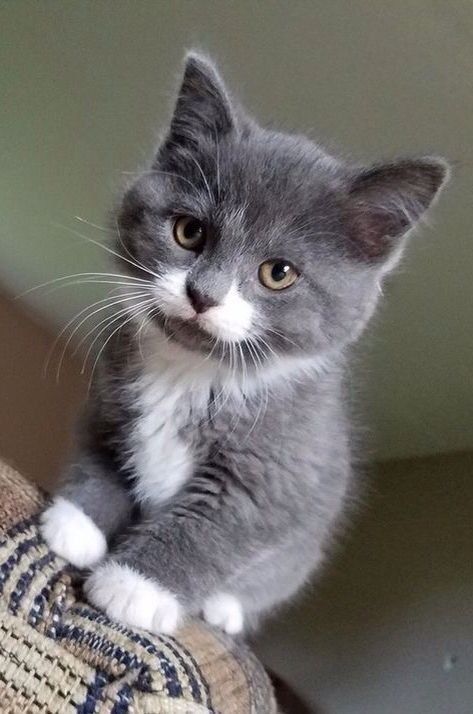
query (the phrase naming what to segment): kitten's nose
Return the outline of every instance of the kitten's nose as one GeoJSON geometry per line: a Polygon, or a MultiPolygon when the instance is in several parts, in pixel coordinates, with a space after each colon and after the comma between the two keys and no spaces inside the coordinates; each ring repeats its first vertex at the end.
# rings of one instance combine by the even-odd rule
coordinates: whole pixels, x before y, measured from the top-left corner
{"type": "Polygon", "coordinates": [[[212,307],[214,307],[219,304],[217,301],[207,294],[200,292],[196,287],[189,283],[186,283],[186,292],[189,299],[193,307],[197,313],[202,313],[212,307]]]}

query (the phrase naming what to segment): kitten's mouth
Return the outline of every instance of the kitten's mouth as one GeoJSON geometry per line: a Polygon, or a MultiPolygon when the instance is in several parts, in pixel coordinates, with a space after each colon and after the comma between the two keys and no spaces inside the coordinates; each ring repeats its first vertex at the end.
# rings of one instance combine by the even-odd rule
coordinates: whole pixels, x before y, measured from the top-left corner
{"type": "Polygon", "coordinates": [[[199,316],[197,315],[185,320],[177,317],[170,317],[166,318],[161,315],[155,315],[154,319],[158,324],[161,330],[169,340],[175,342],[188,349],[208,354],[215,346],[215,338],[202,327],[199,323],[199,316]]]}

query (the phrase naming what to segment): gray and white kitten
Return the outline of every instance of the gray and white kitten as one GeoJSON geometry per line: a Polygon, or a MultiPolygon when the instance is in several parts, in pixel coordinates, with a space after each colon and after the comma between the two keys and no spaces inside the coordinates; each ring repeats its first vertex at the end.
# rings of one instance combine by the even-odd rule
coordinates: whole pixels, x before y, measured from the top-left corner
{"type": "Polygon", "coordinates": [[[405,159],[362,168],[338,160],[307,139],[261,128],[231,99],[213,64],[198,54],[189,54],[169,130],[148,169],[126,191],[117,216],[117,247],[126,286],[114,330],[106,344],[84,416],[77,454],[52,505],[43,514],[42,531],[51,548],[77,566],[92,569],[84,588],[91,602],[125,624],[171,634],[187,615],[199,615],[230,633],[238,633],[297,592],[320,565],[352,489],[351,438],[344,384],[346,356],[376,308],[382,280],[399,260],[407,234],[435,200],[448,175],[447,163],[436,157],[405,159]]]}

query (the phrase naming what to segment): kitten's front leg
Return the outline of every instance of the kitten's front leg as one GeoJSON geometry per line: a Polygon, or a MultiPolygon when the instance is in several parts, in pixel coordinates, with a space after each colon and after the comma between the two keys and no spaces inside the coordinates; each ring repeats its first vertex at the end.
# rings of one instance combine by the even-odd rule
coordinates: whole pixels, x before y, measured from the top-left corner
{"type": "MultiPolygon", "coordinates": [[[[129,625],[146,629],[155,633],[163,632],[169,634],[175,631],[182,622],[186,613],[195,611],[195,597],[198,593],[192,590],[187,562],[190,552],[190,543],[183,524],[169,515],[152,525],[144,524],[137,526],[103,564],[98,566],[85,582],[85,591],[89,600],[112,618],[129,625]]],[[[206,572],[201,572],[202,583],[206,578],[206,572]]]]}
{"type": "Polygon", "coordinates": [[[242,516],[239,512],[241,501],[229,502],[215,494],[215,503],[207,494],[207,502],[195,497],[190,485],[187,494],[181,495],[181,502],[162,510],[153,522],[143,523],[136,527],[106,561],[95,570],[85,583],[85,592],[92,603],[107,612],[109,616],[130,625],[144,628],[155,632],[174,632],[187,614],[196,615],[202,612],[209,622],[235,634],[243,629],[243,610],[235,594],[226,591],[225,584],[234,573],[252,558],[259,547],[261,531],[252,520],[252,503],[242,516]]]}
{"type": "Polygon", "coordinates": [[[131,512],[131,501],[123,485],[115,474],[108,472],[89,457],[85,456],[69,467],[63,484],[50,506],[42,513],[40,530],[49,547],[57,554],[79,568],[90,568],[105,558],[107,550],[107,539],[127,522],[131,512]]]}

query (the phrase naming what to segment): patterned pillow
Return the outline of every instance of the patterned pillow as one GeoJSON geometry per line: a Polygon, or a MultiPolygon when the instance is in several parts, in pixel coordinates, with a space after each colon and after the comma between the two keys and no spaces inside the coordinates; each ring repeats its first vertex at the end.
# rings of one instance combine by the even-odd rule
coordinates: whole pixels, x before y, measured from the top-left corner
{"type": "Polygon", "coordinates": [[[37,524],[43,497],[35,487],[6,465],[0,465],[0,712],[55,714],[61,712],[159,714],[275,714],[276,706],[271,686],[263,668],[243,643],[234,641],[200,622],[191,623],[174,637],[156,636],[115,623],[82,600],[80,574],[49,550],[39,535],[37,524]]]}

